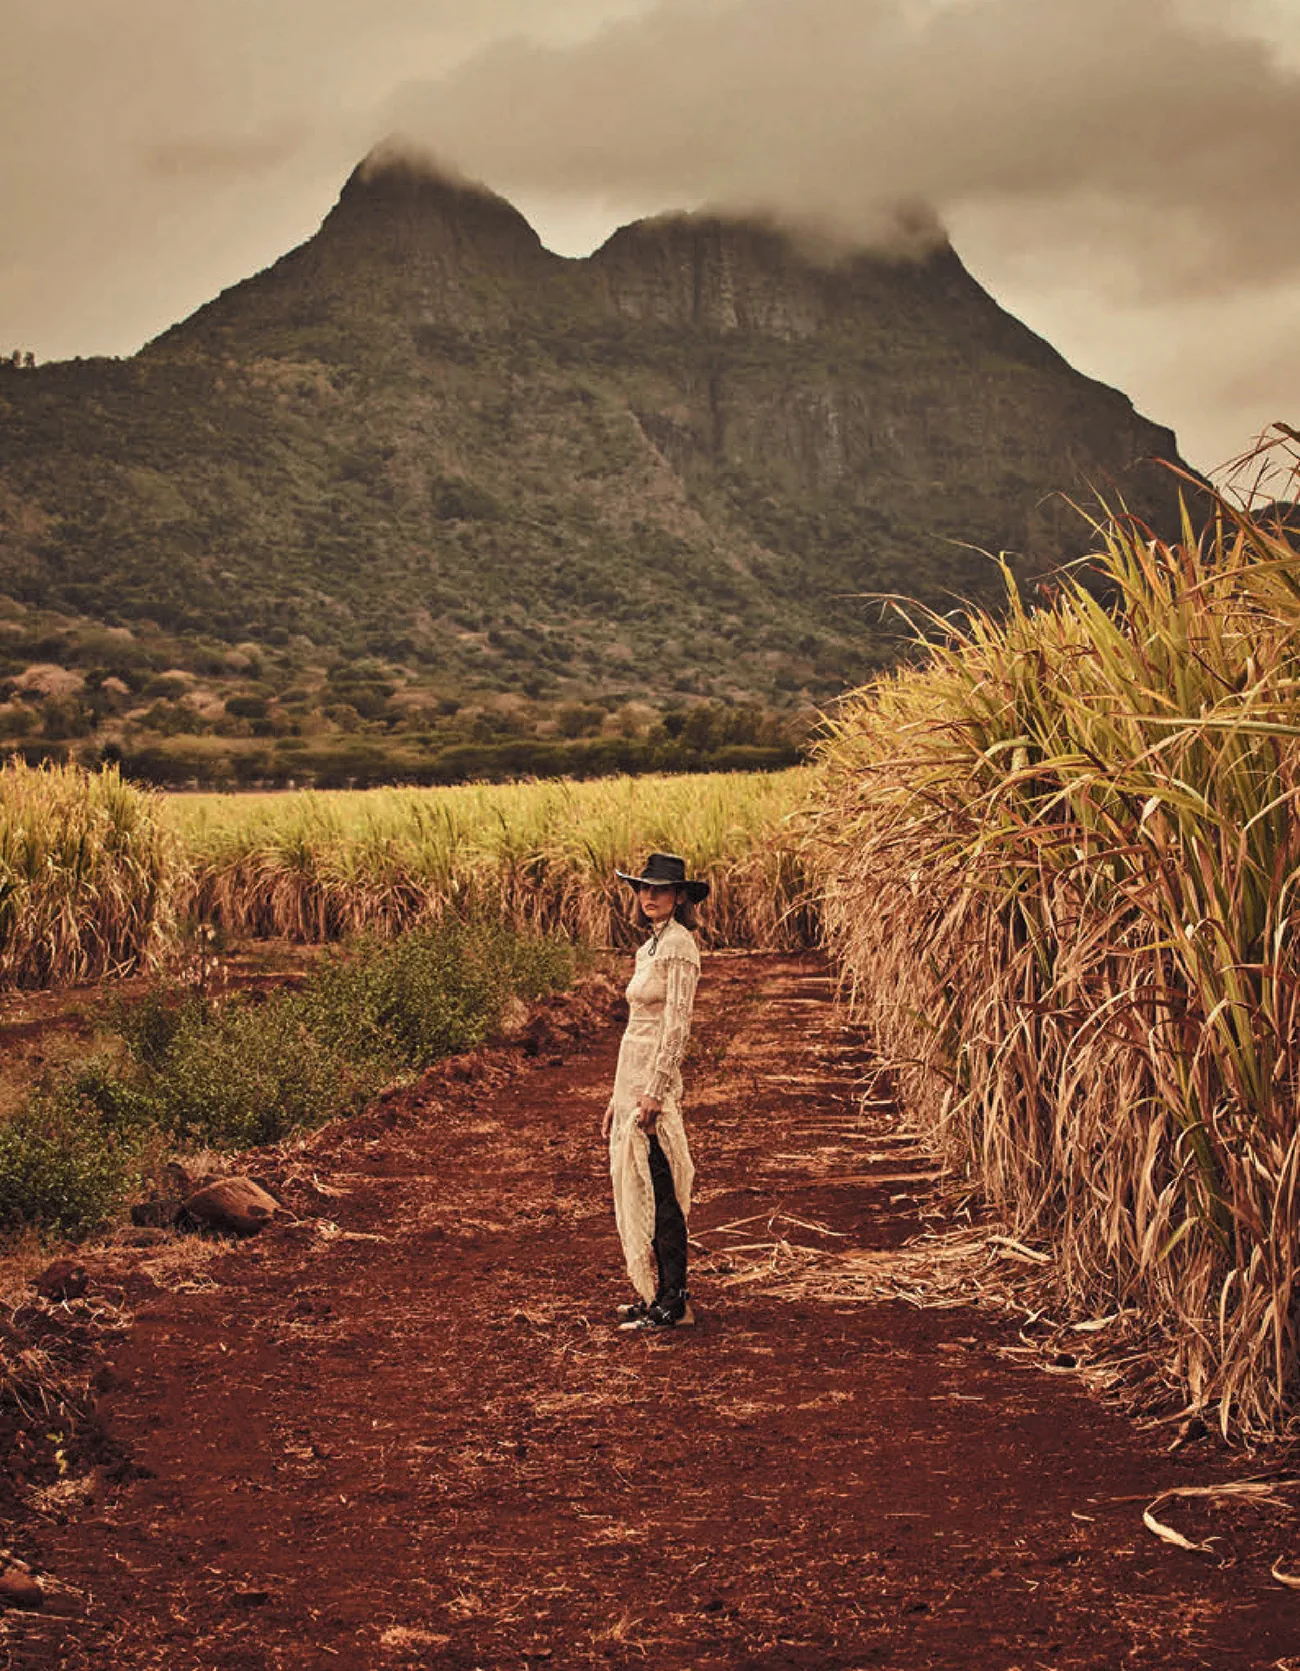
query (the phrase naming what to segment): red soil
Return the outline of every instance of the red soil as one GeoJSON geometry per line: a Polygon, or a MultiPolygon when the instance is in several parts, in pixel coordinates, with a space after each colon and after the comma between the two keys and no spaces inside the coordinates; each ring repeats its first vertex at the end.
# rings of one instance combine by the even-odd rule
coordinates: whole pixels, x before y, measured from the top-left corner
{"type": "Polygon", "coordinates": [[[99,1400],[103,1431],[136,1468],[99,1473],[97,1498],[69,1518],[26,1516],[10,1537],[14,1549],[68,1588],[58,1614],[3,1614],[0,1641],[12,1666],[217,1671],[626,1665],[716,1671],[1113,1668],[1273,1667],[1300,1653],[1300,1598],[1268,1577],[1295,1528],[1274,1510],[1214,1521],[1184,1508],[1167,1513],[1192,1535],[1228,1528],[1220,1560],[1167,1547],[1142,1528],[1141,1505],[1163,1488],[1249,1473],[1246,1462],[1200,1445],[1169,1455],[1170,1427],[1139,1429],[1068,1376],[1048,1377],[999,1353],[1018,1333],[1006,1311],[769,1298],[726,1283],[721,1225],[756,1215],[752,1239],[893,1248],[918,1230],[929,1187],[863,1155],[862,1138],[894,1124],[887,1110],[858,1119],[855,1098],[870,1056],[832,1007],[823,970],[813,959],[714,957],[706,961],[686,1110],[702,1186],[693,1218],[699,1326],[666,1338],[618,1334],[609,1317],[625,1291],[597,1129],[617,1051],[617,1017],[605,1012],[579,1040],[432,1076],[423,1087],[281,1159],[274,1178],[303,1220],[194,1264],[186,1292],[145,1249],[91,1270],[103,1284],[115,1270],[135,1314],[99,1400]],[[833,1239],[768,1220],[778,1212],[843,1233],[833,1239]]]}

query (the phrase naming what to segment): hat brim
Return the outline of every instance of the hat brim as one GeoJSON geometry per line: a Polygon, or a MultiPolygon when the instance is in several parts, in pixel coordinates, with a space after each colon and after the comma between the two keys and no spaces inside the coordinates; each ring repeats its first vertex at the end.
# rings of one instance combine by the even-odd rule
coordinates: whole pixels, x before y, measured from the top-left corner
{"type": "Polygon", "coordinates": [[[681,888],[693,903],[699,903],[709,895],[710,885],[707,881],[695,879],[683,879],[679,881],[672,881],[648,875],[634,876],[616,869],[615,874],[618,878],[633,887],[644,884],[652,886],[663,886],[681,888]]]}

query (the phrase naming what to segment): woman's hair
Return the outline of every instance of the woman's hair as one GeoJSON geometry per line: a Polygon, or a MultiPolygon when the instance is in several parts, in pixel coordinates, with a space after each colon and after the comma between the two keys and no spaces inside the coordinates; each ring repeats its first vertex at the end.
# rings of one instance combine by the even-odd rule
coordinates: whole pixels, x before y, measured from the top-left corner
{"type": "MultiPolygon", "coordinates": [[[[688,930],[695,930],[698,923],[696,904],[684,892],[679,895],[674,907],[673,918],[688,930]]],[[[637,925],[648,926],[649,920],[641,906],[638,895],[637,904],[637,925]]]]}

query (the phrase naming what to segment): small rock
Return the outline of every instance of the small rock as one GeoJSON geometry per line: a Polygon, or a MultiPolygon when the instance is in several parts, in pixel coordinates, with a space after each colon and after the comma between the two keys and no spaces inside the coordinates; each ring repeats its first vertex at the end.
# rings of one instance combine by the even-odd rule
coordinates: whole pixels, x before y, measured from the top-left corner
{"type": "Polygon", "coordinates": [[[10,1567],[0,1574],[0,1607],[34,1611],[44,1607],[45,1597],[43,1589],[39,1582],[27,1572],[17,1567],[10,1567]]]}
{"type": "Polygon", "coordinates": [[[65,1301],[81,1297],[87,1290],[90,1278],[84,1267],[69,1258],[56,1259],[38,1276],[32,1280],[32,1285],[43,1298],[52,1301],[65,1301]]]}
{"type": "Polygon", "coordinates": [[[247,1177],[229,1177],[210,1183],[187,1198],[183,1206],[190,1217],[207,1228],[249,1235],[259,1233],[281,1209],[275,1198],[247,1177]]]}

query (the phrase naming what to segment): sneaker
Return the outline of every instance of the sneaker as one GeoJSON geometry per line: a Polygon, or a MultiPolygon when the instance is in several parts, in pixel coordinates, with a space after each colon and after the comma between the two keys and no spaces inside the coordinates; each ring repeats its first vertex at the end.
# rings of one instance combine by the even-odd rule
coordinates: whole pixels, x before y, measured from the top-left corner
{"type": "Polygon", "coordinates": [[[620,1324],[620,1328],[627,1331],[655,1331],[690,1326],[695,1323],[695,1317],[689,1302],[689,1293],[684,1290],[677,1290],[658,1296],[643,1312],[640,1317],[620,1324]]]}

